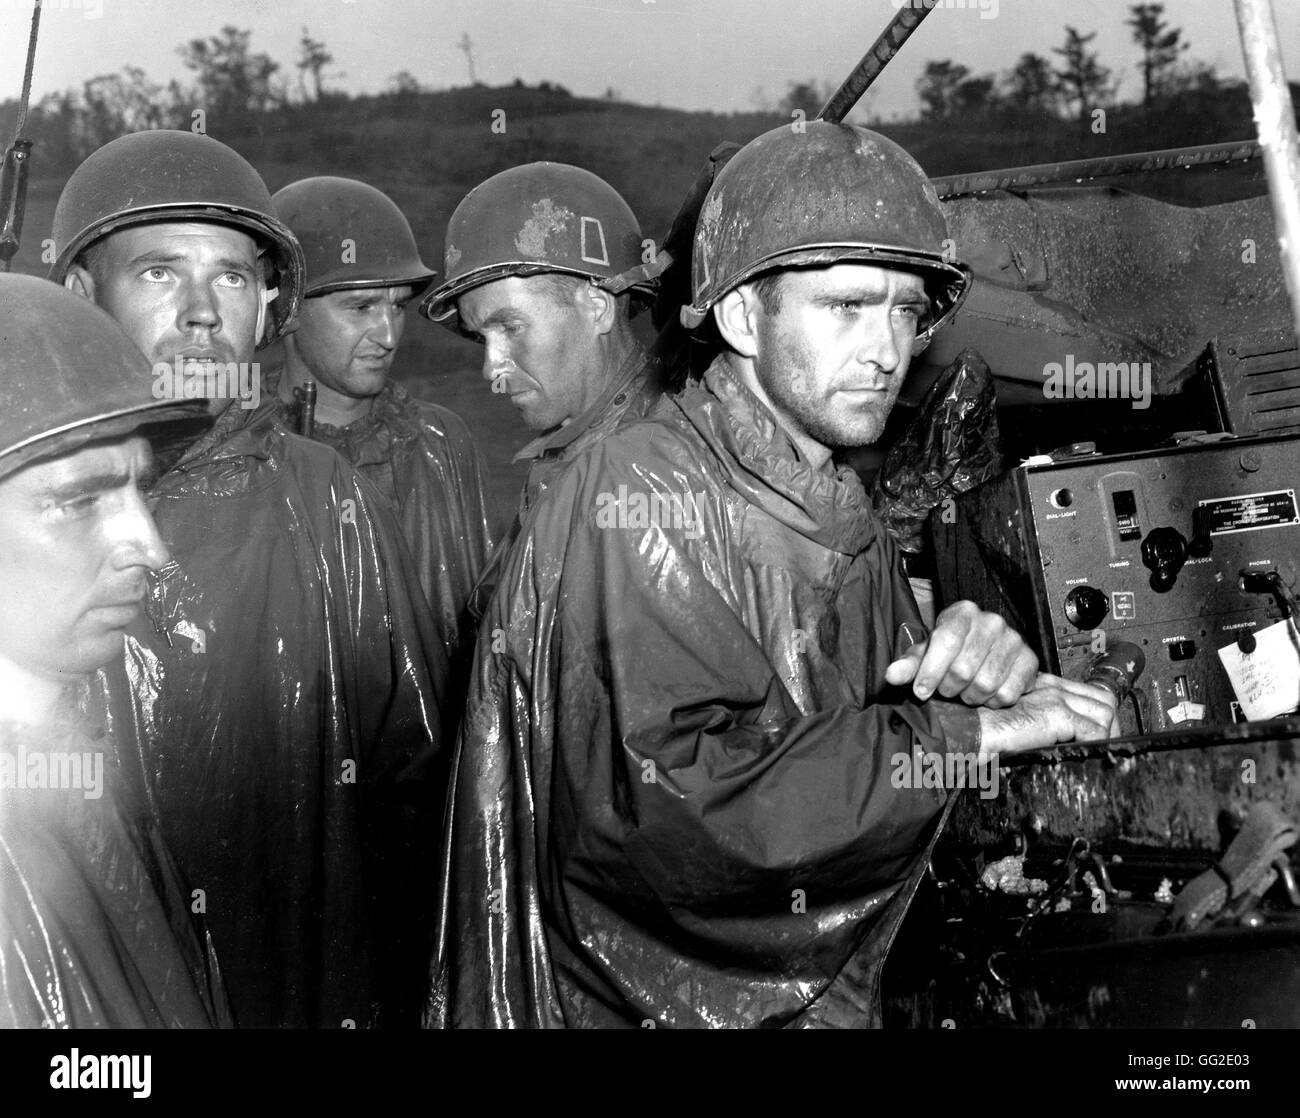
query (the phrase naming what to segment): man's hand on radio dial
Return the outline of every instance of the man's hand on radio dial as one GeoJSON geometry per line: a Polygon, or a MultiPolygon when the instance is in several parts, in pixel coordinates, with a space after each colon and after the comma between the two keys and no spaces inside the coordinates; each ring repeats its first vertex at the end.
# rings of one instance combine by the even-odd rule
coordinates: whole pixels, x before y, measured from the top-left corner
{"type": "Polygon", "coordinates": [[[1039,672],[1034,687],[1009,708],[996,710],[985,707],[978,712],[981,730],[981,754],[987,754],[1037,748],[1074,741],[1096,741],[1119,735],[1116,695],[1105,688],[1039,672]]]}
{"type": "Polygon", "coordinates": [[[886,681],[897,686],[910,682],[917,699],[925,700],[936,694],[974,706],[983,706],[996,709],[1010,707],[1034,686],[1038,667],[1037,658],[1020,636],[997,614],[982,611],[972,601],[959,601],[945,608],[936,618],[931,635],[901,652],[886,670],[886,681]]]}

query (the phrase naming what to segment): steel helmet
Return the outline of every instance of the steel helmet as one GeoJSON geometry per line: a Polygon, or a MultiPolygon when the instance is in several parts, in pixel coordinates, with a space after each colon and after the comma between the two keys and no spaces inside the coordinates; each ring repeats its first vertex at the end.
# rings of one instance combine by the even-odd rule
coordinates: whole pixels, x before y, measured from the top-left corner
{"type": "Polygon", "coordinates": [[[463,199],[451,217],[446,236],[444,281],[422,301],[421,312],[433,320],[459,326],[455,300],[467,290],[507,276],[556,272],[588,277],[615,295],[629,289],[647,299],[654,295],[654,281],[668,262],[663,252],[646,261],[638,221],[626,202],[607,182],[590,172],[567,163],[535,162],[503,171],[483,182],[463,199]]]}
{"type": "Polygon", "coordinates": [[[341,177],[323,176],[299,180],[272,196],[276,215],[291,229],[303,247],[306,265],[305,298],[345,289],[414,285],[419,294],[438,274],[422,262],[409,223],[397,205],[381,191],[365,183],[341,177]]]}
{"type": "Polygon", "coordinates": [[[52,232],[57,256],[49,277],[60,284],[83,249],[108,234],[128,226],[161,221],[200,221],[232,226],[250,233],[271,251],[276,271],[268,285],[279,289],[270,307],[272,327],[261,340],[263,346],[279,336],[297,311],[302,292],[304,265],[302,250],[293,234],[274,214],[270,194],[256,170],[229,146],[204,135],[175,130],[153,130],[124,135],[100,148],[79,165],[66,184],[56,207],[52,232]]]}
{"type": "Polygon", "coordinates": [[[92,440],[136,433],[149,438],[160,452],[188,443],[213,422],[203,400],[155,398],[155,379],[148,361],[111,316],[88,301],[47,280],[23,275],[0,274],[0,479],[33,461],[69,452],[92,440]]]}
{"type": "Polygon", "coordinates": [[[886,137],[859,126],[812,121],[804,125],[783,125],[752,140],[720,170],[701,210],[695,236],[692,266],[693,302],[681,310],[681,322],[690,329],[701,325],[713,305],[726,293],[767,271],[798,266],[823,266],[852,261],[892,266],[920,273],[932,303],[932,314],[917,332],[923,342],[950,316],[964,298],[971,282],[971,270],[946,252],[947,226],[935,192],[918,163],[904,149],[886,137]]]}

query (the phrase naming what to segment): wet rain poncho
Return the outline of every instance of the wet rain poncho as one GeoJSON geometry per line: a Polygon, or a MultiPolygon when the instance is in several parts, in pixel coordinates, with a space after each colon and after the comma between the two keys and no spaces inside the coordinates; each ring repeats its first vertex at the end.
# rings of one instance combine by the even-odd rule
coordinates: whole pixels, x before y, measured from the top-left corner
{"type": "MultiPolygon", "coordinates": [[[[470,594],[482,571],[491,547],[482,478],[483,466],[467,426],[455,413],[438,405],[413,399],[400,385],[390,381],[374,400],[369,414],[343,428],[315,422],[313,438],[332,447],[353,465],[397,508],[403,533],[449,655],[454,659],[463,644],[465,656],[473,648],[473,623],[464,615],[470,594]]],[[[294,406],[279,401],[281,421],[293,429],[294,406]]],[[[268,378],[268,391],[275,396],[279,375],[268,378]]]]}
{"type": "Polygon", "coordinates": [[[282,432],[268,403],[252,414],[232,404],[154,489],[156,521],[176,560],[155,581],[149,615],[128,637],[125,671],[102,672],[119,747],[133,747],[134,773],[156,809],[164,837],[193,888],[200,889],[237,1023],[242,1027],[356,1027],[394,1021],[405,999],[413,1022],[420,1002],[407,966],[428,952],[427,921],[409,886],[414,874],[426,875],[443,807],[439,769],[447,664],[390,505],[331,448],[282,432]]]}
{"type": "Polygon", "coordinates": [[[197,921],[192,922],[189,897],[151,819],[121,783],[110,743],[67,722],[40,728],[0,724],[0,748],[6,756],[7,770],[0,791],[0,1028],[72,1028],[217,1027],[231,1024],[216,959],[197,921]],[[69,775],[82,787],[70,787],[69,775]]]}
{"type": "Polygon", "coordinates": [[[848,469],[814,469],[721,359],[679,396],[663,398],[648,419],[614,433],[568,467],[526,519],[482,626],[464,723],[455,755],[438,935],[426,1024],[433,1026],[854,1026],[878,1023],[878,971],[920,875],[946,793],[940,788],[895,787],[896,755],[978,749],[978,712],[940,699],[924,703],[883,681],[900,622],[917,617],[893,544],[879,528],[858,478],[848,469]]]}
{"type": "Polygon", "coordinates": [[[598,399],[580,415],[558,429],[542,434],[525,445],[514,457],[514,463],[528,462],[528,472],[520,498],[519,511],[494,551],[487,568],[473,592],[471,614],[475,620],[481,619],[495,588],[500,571],[519,532],[521,521],[546,490],[571,462],[622,425],[642,417],[650,411],[661,394],[660,366],[638,341],[633,347],[598,399]]]}

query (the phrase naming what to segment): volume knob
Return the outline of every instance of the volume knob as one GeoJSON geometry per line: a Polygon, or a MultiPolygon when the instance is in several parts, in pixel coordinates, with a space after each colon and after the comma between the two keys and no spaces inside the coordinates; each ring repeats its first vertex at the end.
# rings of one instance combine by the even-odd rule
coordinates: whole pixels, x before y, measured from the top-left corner
{"type": "Polygon", "coordinates": [[[1109,598],[1103,591],[1088,585],[1073,587],[1067,594],[1064,601],[1065,614],[1070,623],[1080,630],[1090,630],[1096,628],[1109,612],[1109,598]]]}

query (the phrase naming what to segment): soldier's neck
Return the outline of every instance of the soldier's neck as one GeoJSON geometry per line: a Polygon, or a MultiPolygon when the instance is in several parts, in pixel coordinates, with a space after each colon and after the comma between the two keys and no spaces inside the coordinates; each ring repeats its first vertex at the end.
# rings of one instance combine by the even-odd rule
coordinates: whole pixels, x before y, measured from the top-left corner
{"type": "Polygon", "coordinates": [[[801,424],[784,409],[774,402],[761,384],[752,361],[736,353],[727,353],[726,357],[729,366],[737,378],[772,414],[780,426],[815,470],[821,470],[832,455],[831,448],[822,444],[805,431],[801,424]]]}
{"type": "Polygon", "coordinates": [[[338,393],[313,376],[312,372],[297,353],[292,344],[286,344],[284,372],[279,381],[278,394],[281,400],[289,404],[295,403],[294,389],[302,387],[309,379],[316,383],[315,422],[339,428],[346,427],[367,415],[373,404],[373,398],[358,399],[338,393]]]}
{"type": "Polygon", "coordinates": [[[620,325],[611,331],[603,348],[601,376],[587,380],[581,402],[574,414],[566,419],[565,423],[583,414],[598,401],[621,371],[637,345],[636,339],[631,330],[620,325]]]}

